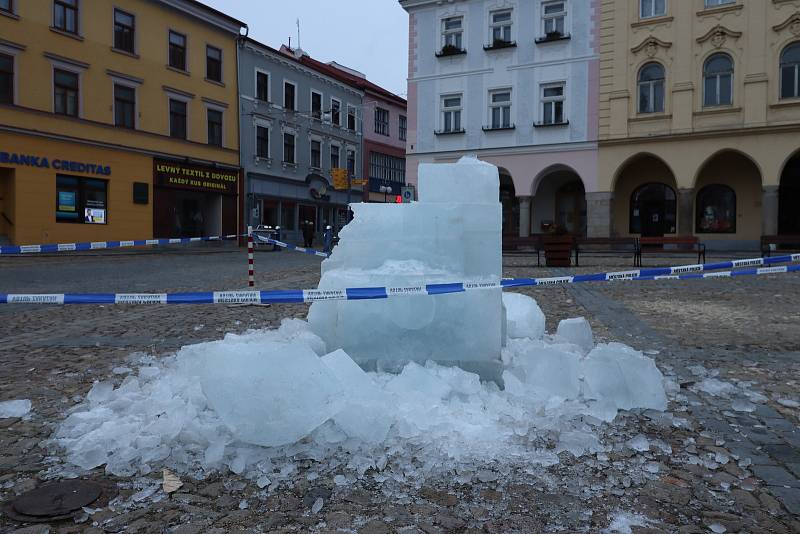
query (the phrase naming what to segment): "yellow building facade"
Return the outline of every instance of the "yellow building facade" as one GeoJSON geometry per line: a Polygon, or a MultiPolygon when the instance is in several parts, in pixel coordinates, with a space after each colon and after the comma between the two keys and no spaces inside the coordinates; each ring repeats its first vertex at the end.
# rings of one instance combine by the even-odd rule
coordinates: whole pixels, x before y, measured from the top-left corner
{"type": "Polygon", "coordinates": [[[13,0],[0,5],[0,239],[16,244],[139,239],[236,233],[240,227],[241,197],[237,104],[237,39],[245,24],[192,0],[43,0],[34,2],[13,0]]]}
{"type": "Polygon", "coordinates": [[[600,24],[599,191],[587,197],[590,234],[599,236],[662,235],[695,235],[714,248],[756,248],[761,235],[800,234],[800,0],[601,0],[600,24]]]}

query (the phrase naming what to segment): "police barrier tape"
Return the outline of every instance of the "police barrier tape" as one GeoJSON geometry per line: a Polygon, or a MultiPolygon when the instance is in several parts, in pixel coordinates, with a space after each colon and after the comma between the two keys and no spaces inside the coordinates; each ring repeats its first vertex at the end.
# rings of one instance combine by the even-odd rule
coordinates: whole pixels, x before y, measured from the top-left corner
{"type": "MultiPolygon", "coordinates": [[[[469,283],[462,282],[403,287],[376,287],[323,290],[316,289],[302,290],[236,291],[179,293],[77,294],[0,294],[0,304],[207,304],[260,304],[305,303],[320,301],[366,300],[415,295],[436,295],[458,293],[475,290],[496,289],[530,286],[548,286],[584,282],[609,281],[682,280],[800,272],[800,265],[747,268],[737,271],[725,271],[721,272],[630,276],[610,276],[618,273],[604,273],[558,277],[518,279],[469,283]]],[[[800,254],[785,257],[800,262],[800,254]]]]}
{"type": "Polygon", "coordinates": [[[246,236],[247,234],[230,235],[203,237],[179,238],[167,238],[140,240],[112,241],[72,243],[5,246],[0,246],[0,255],[42,253],[95,250],[147,246],[158,246],[178,244],[186,244],[199,242],[228,240],[246,236]]]}
{"type": "Polygon", "coordinates": [[[254,233],[253,235],[258,241],[262,243],[275,245],[284,248],[311,255],[327,258],[330,254],[309,248],[301,247],[276,240],[264,237],[254,233]]]}

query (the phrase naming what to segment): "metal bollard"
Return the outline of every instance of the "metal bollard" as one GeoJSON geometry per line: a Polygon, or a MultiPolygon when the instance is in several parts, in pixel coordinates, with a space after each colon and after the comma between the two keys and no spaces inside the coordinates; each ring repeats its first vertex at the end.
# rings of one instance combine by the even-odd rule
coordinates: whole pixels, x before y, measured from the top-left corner
{"type": "Polygon", "coordinates": [[[248,287],[254,287],[254,251],[253,230],[253,226],[248,226],[248,287]]]}

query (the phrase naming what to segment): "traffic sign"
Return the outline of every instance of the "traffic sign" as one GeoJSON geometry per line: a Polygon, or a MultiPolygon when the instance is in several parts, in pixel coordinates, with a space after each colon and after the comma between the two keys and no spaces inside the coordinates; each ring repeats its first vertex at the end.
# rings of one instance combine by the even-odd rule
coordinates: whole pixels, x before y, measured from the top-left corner
{"type": "Polygon", "coordinates": [[[415,188],[412,184],[407,186],[402,186],[401,191],[402,203],[408,203],[412,202],[415,198],[415,188]]]}

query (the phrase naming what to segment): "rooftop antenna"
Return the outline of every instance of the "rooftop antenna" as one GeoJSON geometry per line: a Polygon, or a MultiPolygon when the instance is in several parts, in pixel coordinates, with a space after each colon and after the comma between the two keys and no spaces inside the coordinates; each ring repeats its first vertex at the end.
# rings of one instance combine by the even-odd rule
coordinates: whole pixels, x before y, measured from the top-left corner
{"type": "Polygon", "coordinates": [[[288,41],[288,48],[291,49],[291,36],[289,36],[288,41]]]}
{"type": "Polygon", "coordinates": [[[299,18],[296,19],[297,31],[297,47],[300,48],[301,48],[300,34],[300,22],[299,18]]]}

